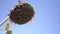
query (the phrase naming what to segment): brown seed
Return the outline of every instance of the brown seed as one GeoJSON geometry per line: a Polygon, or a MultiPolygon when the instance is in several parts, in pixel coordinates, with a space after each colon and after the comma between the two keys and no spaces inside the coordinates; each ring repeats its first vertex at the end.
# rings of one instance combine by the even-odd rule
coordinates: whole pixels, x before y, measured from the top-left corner
{"type": "Polygon", "coordinates": [[[24,24],[31,20],[34,15],[34,11],[33,8],[30,4],[26,3],[22,3],[22,5],[16,5],[14,9],[12,10],[11,11],[9,15],[11,21],[18,24],[24,24]]]}

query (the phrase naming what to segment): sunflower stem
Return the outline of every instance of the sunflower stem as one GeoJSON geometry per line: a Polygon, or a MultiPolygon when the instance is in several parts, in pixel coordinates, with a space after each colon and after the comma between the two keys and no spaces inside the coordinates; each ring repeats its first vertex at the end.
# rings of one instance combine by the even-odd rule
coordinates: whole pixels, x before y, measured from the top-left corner
{"type": "Polygon", "coordinates": [[[21,0],[18,0],[18,3],[19,5],[22,4],[21,0]]]}
{"type": "Polygon", "coordinates": [[[1,27],[9,18],[9,16],[7,16],[0,24],[1,27]]]}
{"type": "Polygon", "coordinates": [[[0,30],[5,30],[5,28],[1,28],[0,30]]]}

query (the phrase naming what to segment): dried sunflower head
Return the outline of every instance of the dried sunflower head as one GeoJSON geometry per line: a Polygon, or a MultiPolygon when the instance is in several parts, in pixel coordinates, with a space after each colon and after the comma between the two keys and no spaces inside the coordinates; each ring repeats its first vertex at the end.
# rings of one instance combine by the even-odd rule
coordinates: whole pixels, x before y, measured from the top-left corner
{"type": "Polygon", "coordinates": [[[34,11],[32,6],[30,4],[26,3],[22,3],[22,5],[16,5],[14,9],[10,11],[10,12],[9,16],[11,21],[18,24],[24,24],[31,20],[34,15],[34,11]]]}

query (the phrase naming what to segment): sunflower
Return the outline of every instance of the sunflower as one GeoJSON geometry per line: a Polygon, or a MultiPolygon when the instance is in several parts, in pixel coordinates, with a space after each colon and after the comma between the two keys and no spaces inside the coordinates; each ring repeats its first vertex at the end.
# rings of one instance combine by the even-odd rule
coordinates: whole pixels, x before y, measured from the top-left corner
{"type": "Polygon", "coordinates": [[[21,5],[16,5],[14,9],[10,11],[9,16],[10,21],[12,21],[12,22],[22,25],[20,24],[24,24],[31,20],[34,15],[34,12],[33,8],[30,4],[26,3],[22,3],[21,5]]]}

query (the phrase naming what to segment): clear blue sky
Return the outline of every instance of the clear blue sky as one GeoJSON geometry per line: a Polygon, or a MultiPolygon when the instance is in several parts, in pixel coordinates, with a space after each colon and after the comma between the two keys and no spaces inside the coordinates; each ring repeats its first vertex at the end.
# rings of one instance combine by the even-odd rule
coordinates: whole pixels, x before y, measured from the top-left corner
{"type": "MultiPolygon", "coordinates": [[[[31,4],[34,8],[35,12],[35,15],[31,21],[30,21],[26,24],[22,25],[14,24],[14,23],[10,25],[10,30],[12,30],[13,34],[60,34],[60,0],[22,0],[22,2],[27,2],[31,4]]],[[[17,0],[0,0],[0,23],[6,16],[7,18],[7,15],[13,7],[13,6],[17,5],[17,0]]],[[[7,23],[10,23],[9,19],[5,24],[0,27],[0,28],[4,28],[7,23]]],[[[4,30],[0,30],[0,34],[5,34],[5,31],[4,30]]]]}

